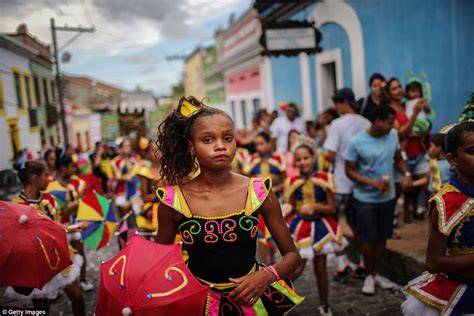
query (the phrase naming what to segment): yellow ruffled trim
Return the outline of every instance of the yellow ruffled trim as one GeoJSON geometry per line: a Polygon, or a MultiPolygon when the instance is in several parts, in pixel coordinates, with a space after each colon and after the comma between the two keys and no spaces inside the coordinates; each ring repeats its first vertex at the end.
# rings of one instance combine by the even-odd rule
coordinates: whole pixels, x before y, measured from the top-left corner
{"type": "Polygon", "coordinates": [[[249,182],[248,193],[246,205],[244,211],[245,209],[245,216],[249,216],[255,212],[261,206],[268,196],[272,187],[272,180],[270,176],[266,176],[262,181],[262,186],[266,194],[265,197],[261,200],[259,199],[257,193],[255,192],[254,185],[254,181],[258,178],[251,178],[249,182]],[[266,184],[266,183],[268,182],[268,188],[266,184]]]}
{"type": "Polygon", "coordinates": [[[184,197],[184,194],[179,186],[173,186],[174,195],[173,200],[173,205],[169,205],[165,203],[168,193],[166,189],[162,187],[158,187],[156,194],[162,203],[171,207],[186,217],[189,218],[195,217],[195,218],[212,220],[217,219],[223,219],[244,213],[248,217],[259,208],[267,198],[272,186],[272,180],[269,176],[262,179],[262,186],[266,194],[264,198],[260,201],[254,187],[254,181],[258,178],[251,178],[247,190],[247,199],[245,208],[243,210],[237,211],[227,215],[211,216],[194,215],[191,211],[184,197]],[[160,195],[162,192],[162,198],[160,195]]]}
{"type": "Polygon", "coordinates": [[[193,215],[190,210],[179,187],[180,186],[173,186],[173,205],[168,205],[165,201],[169,193],[168,192],[164,187],[158,187],[156,191],[156,194],[160,201],[167,206],[172,208],[184,216],[190,219],[193,215]],[[160,192],[162,192],[164,196],[160,196],[160,192]]]}

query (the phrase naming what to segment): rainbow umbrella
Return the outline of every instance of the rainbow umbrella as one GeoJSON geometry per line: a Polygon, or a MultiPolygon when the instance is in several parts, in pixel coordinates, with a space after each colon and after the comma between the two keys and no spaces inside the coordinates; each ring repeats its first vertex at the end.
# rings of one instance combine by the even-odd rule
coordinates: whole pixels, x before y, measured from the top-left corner
{"type": "Polygon", "coordinates": [[[110,200],[96,193],[89,193],[80,201],[78,209],[77,218],[78,221],[87,221],[91,222],[91,225],[81,233],[84,243],[94,250],[98,250],[107,244],[113,235],[116,225],[116,221],[110,200]]]}
{"type": "Polygon", "coordinates": [[[80,157],[77,162],[78,173],[81,175],[84,174],[88,174],[92,173],[92,167],[91,163],[87,159],[80,157]]]}
{"type": "Polygon", "coordinates": [[[58,181],[51,182],[48,186],[46,191],[50,193],[55,199],[58,204],[59,208],[62,209],[66,206],[67,200],[67,191],[65,187],[61,185],[58,181]]]}

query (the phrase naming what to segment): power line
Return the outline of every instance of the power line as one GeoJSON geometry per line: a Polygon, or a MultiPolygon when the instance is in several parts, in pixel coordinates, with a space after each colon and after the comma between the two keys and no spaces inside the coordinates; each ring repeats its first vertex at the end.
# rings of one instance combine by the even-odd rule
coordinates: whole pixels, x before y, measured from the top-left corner
{"type": "Polygon", "coordinates": [[[65,15],[63,11],[60,9],[59,9],[54,5],[49,1],[51,0],[45,0],[45,1],[47,5],[48,6],[54,11],[57,16],[63,16],[65,15]]]}
{"type": "Polygon", "coordinates": [[[78,33],[76,34],[72,37],[64,44],[59,48],[57,49],[59,50],[63,50],[65,48],[73,42],[82,35],[82,33],[78,33]]]}
{"type": "Polygon", "coordinates": [[[118,35],[114,35],[108,31],[104,31],[103,29],[97,29],[98,32],[103,34],[109,37],[110,38],[121,41],[123,44],[123,42],[130,43],[130,45],[134,45],[129,47],[138,47],[136,46],[144,47],[148,47],[150,46],[139,42],[137,42],[128,40],[124,40],[123,38],[118,35]]]}
{"type": "Polygon", "coordinates": [[[90,24],[93,25],[93,24],[88,8],[86,2],[85,4],[85,0],[81,0],[81,3],[85,12],[87,17],[90,24]]]}

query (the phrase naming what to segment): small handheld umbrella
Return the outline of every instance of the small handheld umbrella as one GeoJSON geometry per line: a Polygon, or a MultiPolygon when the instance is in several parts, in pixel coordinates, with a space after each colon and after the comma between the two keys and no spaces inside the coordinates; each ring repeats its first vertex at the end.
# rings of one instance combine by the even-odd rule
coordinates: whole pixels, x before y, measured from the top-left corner
{"type": "Polygon", "coordinates": [[[92,173],[92,167],[90,161],[82,157],[79,157],[77,163],[77,165],[78,171],[80,175],[84,174],[88,174],[92,173]]]}
{"type": "Polygon", "coordinates": [[[102,187],[102,183],[101,179],[94,174],[92,173],[88,173],[86,174],[82,174],[80,175],[80,179],[84,181],[86,184],[86,186],[84,190],[84,195],[86,195],[89,193],[93,193],[94,191],[100,194],[103,192],[102,187]]]}
{"type": "Polygon", "coordinates": [[[183,262],[179,245],[163,245],[146,240],[139,236],[134,236],[127,245],[111,259],[101,265],[100,285],[96,312],[96,316],[111,315],[165,315],[170,316],[177,315],[203,315],[204,308],[210,288],[198,282],[183,262]]]}
{"type": "Polygon", "coordinates": [[[47,188],[47,190],[55,199],[59,206],[61,210],[62,209],[66,206],[67,200],[67,192],[66,188],[62,186],[59,182],[55,181],[55,182],[50,183],[47,188]]]}
{"type": "Polygon", "coordinates": [[[112,210],[111,201],[97,193],[88,193],[80,202],[78,208],[77,221],[88,221],[93,223],[85,230],[81,234],[85,244],[90,248],[94,250],[98,250],[107,244],[110,240],[115,230],[116,224],[115,216],[112,210]]]}
{"type": "Polygon", "coordinates": [[[0,261],[0,286],[8,286],[29,287],[41,289],[46,283],[72,263],[70,258],[66,230],[45,216],[39,214],[34,207],[8,202],[0,201],[0,253],[2,257],[0,261]]]}

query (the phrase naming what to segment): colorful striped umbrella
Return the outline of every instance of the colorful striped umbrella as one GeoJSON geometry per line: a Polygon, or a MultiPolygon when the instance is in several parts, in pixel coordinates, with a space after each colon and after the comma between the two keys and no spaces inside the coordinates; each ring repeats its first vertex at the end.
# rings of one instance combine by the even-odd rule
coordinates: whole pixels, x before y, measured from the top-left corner
{"type": "Polygon", "coordinates": [[[77,216],[77,220],[82,221],[88,221],[93,223],[86,230],[81,233],[85,244],[89,246],[91,249],[96,250],[100,249],[108,243],[113,235],[116,227],[116,221],[110,200],[96,193],[89,193],[80,201],[77,216]]]}
{"type": "Polygon", "coordinates": [[[77,163],[78,172],[80,175],[84,174],[88,174],[92,173],[92,166],[90,162],[86,159],[82,157],[79,157],[77,163]]]}
{"type": "Polygon", "coordinates": [[[66,206],[67,200],[67,191],[65,187],[61,185],[58,181],[54,181],[48,185],[47,190],[51,195],[53,195],[60,208],[61,209],[62,209],[66,206]]]}

